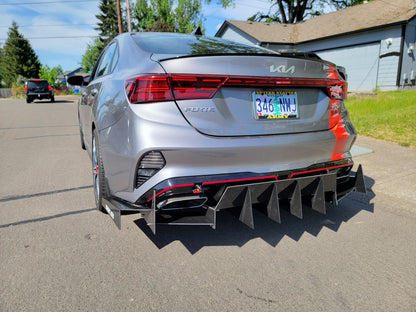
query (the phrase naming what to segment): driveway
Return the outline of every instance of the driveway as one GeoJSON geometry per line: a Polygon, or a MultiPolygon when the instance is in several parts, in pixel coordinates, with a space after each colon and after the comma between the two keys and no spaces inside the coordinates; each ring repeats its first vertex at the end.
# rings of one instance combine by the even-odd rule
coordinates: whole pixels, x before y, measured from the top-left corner
{"type": "Polygon", "coordinates": [[[328,206],[328,213],[324,216],[305,207],[303,220],[299,220],[286,212],[282,212],[282,225],[276,224],[260,213],[254,214],[255,230],[251,230],[226,211],[218,213],[217,231],[207,227],[158,227],[158,236],[154,236],[138,214],[122,215],[122,230],[118,229],[108,216],[94,209],[90,158],[80,147],[76,105],[72,97],[56,97],[57,103],[41,102],[26,105],[23,100],[1,100],[0,106],[0,311],[286,311],[416,311],[416,268],[415,149],[362,137],[358,138],[357,145],[373,152],[355,157],[356,164],[362,163],[369,194],[352,194],[340,202],[339,208],[328,206]]]}

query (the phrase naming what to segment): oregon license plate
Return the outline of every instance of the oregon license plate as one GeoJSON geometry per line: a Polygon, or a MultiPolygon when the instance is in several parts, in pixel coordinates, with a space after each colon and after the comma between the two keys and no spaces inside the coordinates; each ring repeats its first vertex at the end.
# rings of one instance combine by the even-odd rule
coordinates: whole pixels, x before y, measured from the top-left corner
{"type": "Polygon", "coordinates": [[[298,118],[299,114],[298,109],[297,93],[293,91],[256,91],[252,93],[252,98],[254,106],[255,116],[256,119],[273,119],[294,118],[298,118]]]}

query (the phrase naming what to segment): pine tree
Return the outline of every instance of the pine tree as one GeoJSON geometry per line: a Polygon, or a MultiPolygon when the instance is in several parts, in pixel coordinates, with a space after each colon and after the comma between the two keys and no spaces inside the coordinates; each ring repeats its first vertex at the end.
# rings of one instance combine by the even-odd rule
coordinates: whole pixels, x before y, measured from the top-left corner
{"type": "Polygon", "coordinates": [[[3,82],[4,84],[3,80],[4,74],[2,66],[4,57],[4,51],[2,47],[0,47],[0,88],[3,87],[3,82]]]}
{"type": "Polygon", "coordinates": [[[0,66],[0,71],[5,85],[9,87],[14,83],[19,75],[28,78],[39,78],[39,70],[41,65],[36,54],[35,53],[28,40],[25,39],[22,34],[19,33],[17,24],[13,20],[12,26],[9,30],[7,40],[4,46],[0,66]]]}
{"type": "MultiPolygon", "coordinates": [[[[102,49],[115,37],[119,34],[117,10],[116,0],[101,0],[99,7],[101,13],[95,17],[100,21],[96,24],[99,26],[95,30],[99,31],[99,36],[100,40],[103,44],[101,48],[102,49]]],[[[125,26],[122,30],[124,31],[125,26]]]]}

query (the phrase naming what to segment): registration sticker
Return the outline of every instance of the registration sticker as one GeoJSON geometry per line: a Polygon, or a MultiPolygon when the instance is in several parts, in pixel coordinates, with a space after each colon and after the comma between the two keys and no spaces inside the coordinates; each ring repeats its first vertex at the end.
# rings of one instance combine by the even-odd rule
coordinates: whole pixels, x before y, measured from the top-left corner
{"type": "Polygon", "coordinates": [[[255,118],[258,119],[276,119],[297,118],[299,117],[298,108],[297,93],[293,91],[256,91],[252,93],[252,98],[254,106],[255,118]]]}

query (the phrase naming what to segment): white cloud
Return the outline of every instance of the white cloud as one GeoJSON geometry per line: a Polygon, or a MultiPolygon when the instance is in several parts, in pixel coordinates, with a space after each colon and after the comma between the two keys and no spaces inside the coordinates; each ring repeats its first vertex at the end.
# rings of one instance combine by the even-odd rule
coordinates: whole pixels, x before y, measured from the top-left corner
{"type": "MultiPolygon", "coordinates": [[[[63,69],[70,69],[77,66],[88,44],[98,32],[94,29],[96,22],[95,15],[99,13],[98,6],[99,1],[94,2],[80,2],[70,3],[66,0],[59,3],[24,5],[2,6],[0,13],[0,33],[0,39],[7,39],[8,27],[12,26],[12,21],[15,21],[19,27],[19,31],[24,37],[30,41],[31,45],[40,58],[41,62],[50,66],[60,65],[59,61],[69,67],[63,69]]],[[[0,44],[4,44],[4,40],[0,40],[0,44]]]]}
{"type": "MultiPolygon", "coordinates": [[[[28,39],[43,64],[51,66],[62,65],[64,70],[77,67],[88,44],[93,39],[85,36],[96,36],[97,32],[94,28],[97,21],[95,15],[99,14],[99,0],[86,2],[71,2],[67,0],[63,0],[58,3],[23,5],[0,6],[0,27],[0,39],[7,39],[8,27],[12,26],[12,21],[16,21],[23,36],[28,39]],[[74,38],[63,38],[33,39],[41,37],[76,37],[74,38]],[[65,26],[44,26],[46,25],[67,25],[65,26]]],[[[245,20],[259,11],[267,12],[270,6],[269,0],[235,0],[235,6],[225,9],[212,0],[210,5],[204,3],[202,12],[204,16],[208,35],[214,35],[225,19],[238,20],[245,20]]],[[[43,0],[29,0],[33,2],[40,2],[43,0]]],[[[4,40],[0,40],[0,45],[4,43],[4,40]]]]}

